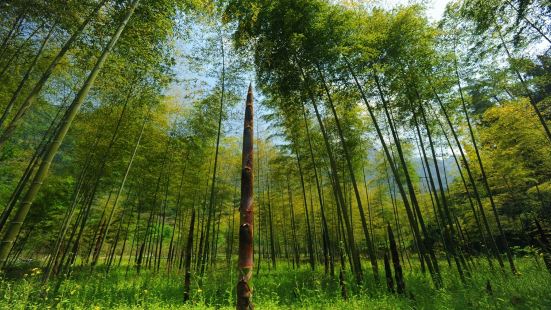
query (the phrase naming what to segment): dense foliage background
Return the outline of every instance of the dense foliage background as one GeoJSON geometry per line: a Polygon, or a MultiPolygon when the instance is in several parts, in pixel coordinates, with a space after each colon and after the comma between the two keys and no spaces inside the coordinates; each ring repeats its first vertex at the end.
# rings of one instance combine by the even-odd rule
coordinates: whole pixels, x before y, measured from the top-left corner
{"type": "MultiPolygon", "coordinates": [[[[17,0],[0,2],[0,229],[2,236],[0,255],[5,277],[22,277],[16,271],[39,267],[42,286],[55,277],[58,291],[62,281],[72,281],[73,270],[92,268],[138,273],[165,270],[173,276],[191,272],[193,287],[208,287],[209,271],[233,270],[238,246],[242,122],[247,85],[252,82],[255,93],[255,275],[283,266],[299,271],[301,265],[325,272],[342,298],[348,298],[347,288],[373,283],[407,295],[414,269],[426,275],[426,287],[447,288],[446,276],[468,284],[483,269],[520,275],[533,264],[551,271],[551,246],[547,240],[551,224],[551,3],[547,0],[451,0],[441,21],[429,21],[422,3],[383,8],[375,1],[282,0],[178,1],[156,0],[17,0]],[[531,263],[518,263],[527,255],[531,263]]],[[[234,279],[216,285],[232,290],[234,279]]],[[[492,286],[481,277],[477,285],[492,286]]]]}

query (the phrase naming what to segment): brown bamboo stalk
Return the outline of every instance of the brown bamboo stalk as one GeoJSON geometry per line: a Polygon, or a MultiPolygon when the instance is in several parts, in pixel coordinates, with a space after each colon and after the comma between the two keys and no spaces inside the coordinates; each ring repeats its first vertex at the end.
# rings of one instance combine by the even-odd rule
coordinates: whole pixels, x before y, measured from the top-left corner
{"type": "Polygon", "coordinates": [[[252,277],[253,261],[253,199],[253,182],[254,180],[253,169],[253,100],[252,85],[249,85],[246,102],[243,137],[242,160],[241,194],[240,215],[239,242],[238,272],[237,295],[237,300],[236,309],[253,309],[252,298],[252,290],[249,284],[252,277]]]}

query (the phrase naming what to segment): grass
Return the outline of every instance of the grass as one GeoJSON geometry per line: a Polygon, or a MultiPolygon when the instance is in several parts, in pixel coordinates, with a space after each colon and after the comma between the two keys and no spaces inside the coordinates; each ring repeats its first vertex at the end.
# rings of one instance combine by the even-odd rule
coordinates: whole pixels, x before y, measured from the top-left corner
{"type": "MultiPolygon", "coordinates": [[[[492,271],[483,265],[483,260],[478,261],[479,271],[472,274],[466,284],[462,284],[454,269],[450,269],[442,262],[444,288],[438,290],[433,287],[429,276],[415,270],[405,272],[407,295],[400,296],[387,292],[386,288],[375,284],[370,274],[365,274],[366,282],[363,286],[356,286],[350,274],[347,283],[350,299],[345,302],[340,296],[340,288],[336,280],[325,276],[322,269],[312,273],[306,265],[295,271],[282,261],[276,270],[269,270],[265,263],[259,275],[254,277],[254,303],[257,309],[551,309],[551,276],[544,267],[537,266],[532,259],[524,258],[516,260],[521,274],[513,275],[509,272],[492,271]],[[487,292],[486,283],[489,279],[493,293],[487,292]]],[[[184,305],[182,301],[183,276],[175,273],[170,275],[163,271],[158,273],[144,272],[138,275],[133,271],[125,275],[126,267],[114,269],[107,275],[100,267],[91,272],[89,267],[75,270],[70,278],[63,281],[57,294],[53,293],[57,280],[53,279],[44,291],[40,285],[41,270],[30,265],[20,266],[15,270],[0,276],[0,309],[234,309],[235,271],[221,265],[212,269],[203,279],[193,278],[192,295],[193,303],[184,305]],[[205,284],[198,287],[199,279],[205,284]]]]}

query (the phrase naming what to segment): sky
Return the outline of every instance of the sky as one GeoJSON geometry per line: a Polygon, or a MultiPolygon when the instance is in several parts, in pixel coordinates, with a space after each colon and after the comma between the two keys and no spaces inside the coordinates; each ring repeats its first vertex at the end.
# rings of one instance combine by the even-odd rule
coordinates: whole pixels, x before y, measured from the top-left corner
{"type": "MultiPolygon", "coordinates": [[[[439,21],[442,17],[447,4],[453,0],[336,0],[337,2],[346,3],[344,2],[359,3],[368,3],[375,6],[391,9],[399,5],[405,5],[413,3],[424,3],[427,9],[426,12],[428,18],[433,22],[439,21]]],[[[200,57],[201,52],[197,55],[198,50],[200,50],[199,46],[203,45],[209,34],[205,32],[202,27],[194,27],[192,26],[190,30],[190,37],[183,42],[178,42],[177,45],[181,53],[188,54],[193,54],[200,57]]],[[[179,61],[176,66],[177,74],[179,78],[199,78],[203,83],[212,84],[212,76],[201,76],[198,72],[206,70],[197,68],[189,69],[189,63],[183,61],[179,61]]]]}
{"type": "MultiPolygon", "coordinates": [[[[431,21],[435,22],[441,19],[445,10],[447,3],[451,2],[451,0],[426,0],[422,2],[424,2],[427,8],[427,16],[431,21]]],[[[401,0],[382,0],[372,1],[369,2],[374,2],[383,7],[391,8],[398,5],[406,5],[410,3],[419,2],[421,1],[401,0]]]]}
{"type": "Polygon", "coordinates": [[[432,0],[430,5],[428,7],[427,14],[430,19],[434,21],[440,20],[443,15],[444,11],[448,2],[449,4],[450,0],[432,0]]]}
{"type": "MultiPolygon", "coordinates": [[[[180,81],[172,86],[168,94],[177,97],[181,100],[183,104],[188,103],[193,99],[184,94],[190,94],[190,89],[200,89],[204,90],[203,94],[207,93],[213,86],[219,73],[218,67],[221,65],[215,61],[206,65],[197,67],[190,67],[190,63],[177,56],[176,73],[180,81]],[[185,81],[195,80],[199,83],[191,83],[185,81]]],[[[410,0],[335,0],[342,3],[347,2],[358,4],[359,3],[366,3],[387,9],[391,9],[399,5],[423,2],[427,9],[426,13],[428,18],[433,22],[440,21],[447,3],[453,0],[418,0],[414,1],[410,0]]],[[[216,33],[211,33],[203,27],[197,25],[189,29],[190,35],[188,39],[177,43],[180,54],[194,55],[199,58],[216,58],[215,55],[206,55],[202,49],[209,37],[216,36],[216,33]]],[[[232,109],[230,119],[224,123],[225,134],[238,137],[241,133],[242,117],[239,109],[243,107],[238,105],[232,109]]],[[[260,129],[259,134],[263,136],[270,136],[269,129],[271,124],[263,124],[263,122],[256,122],[260,129]]],[[[261,104],[257,108],[257,114],[262,115],[264,111],[261,102],[262,97],[257,96],[257,102],[261,104]]],[[[254,86],[254,73],[251,73],[251,77],[254,86]]],[[[245,85],[243,94],[244,99],[246,92],[245,85]]]]}

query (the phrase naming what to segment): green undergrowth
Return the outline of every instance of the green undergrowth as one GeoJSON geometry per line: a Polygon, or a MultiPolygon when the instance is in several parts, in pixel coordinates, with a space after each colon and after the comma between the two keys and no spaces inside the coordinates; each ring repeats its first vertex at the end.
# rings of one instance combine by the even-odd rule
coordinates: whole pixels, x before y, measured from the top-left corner
{"type": "MultiPolygon", "coordinates": [[[[312,273],[306,264],[298,269],[294,269],[285,262],[279,262],[278,268],[270,270],[264,264],[258,276],[255,271],[253,300],[257,309],[551,309],[551,276],[544,267],[536,265],[533,259],[518,259],[519,275],[512,275],[509,271],[491,270],[480,259],[464,285],[453,269],[448,268],[445,261],[441,263],[444,288],[435,289],[428,274],[404,268],[407,293],[403,295],[390,294],[384,285],[384,269],[380,285],[375,284],[366,264],[365,284],[358,286],[349,272],[346,282],[349,296],[348,301],[342,300],[340,287],[337,280],[324,275],[322,268],[312,273]]],[[[161,268],[160,272],[146,271],[138,274],[132,269],[126,274],[127,267],[114,268],[108,274],[99,266],[92,271],[89,267],[75,269],[70,277],[64,280],[56,290],[58,279],[53,278],[46,287],[40,286],[41,270],[31,265],[19,266],[0,277],[0,309],[234,309],[235,271],[220,264],[211,268],[202,279],[194,276],[192,287],[192,303],[186,304],[182,303],[183,276],[177,273],[169,274],[161,268]]]]}

